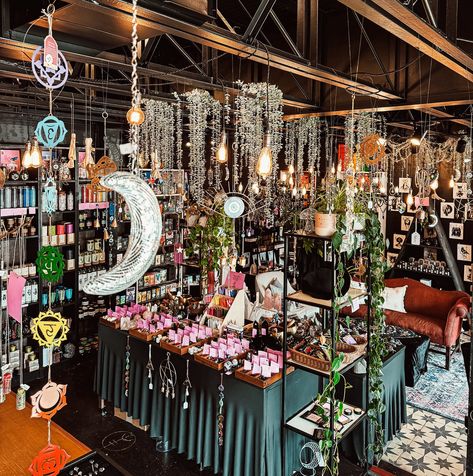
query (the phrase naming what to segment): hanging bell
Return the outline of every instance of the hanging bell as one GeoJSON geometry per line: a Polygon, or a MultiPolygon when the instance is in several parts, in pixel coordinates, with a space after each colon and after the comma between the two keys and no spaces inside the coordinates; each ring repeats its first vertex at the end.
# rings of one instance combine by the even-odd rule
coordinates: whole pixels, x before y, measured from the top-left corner
{"type": "Polygon", "coordinates": [[[115,216],[111,224],[112,229],[113,228],[117,228],[118,226],[118,224],[115,216]]]}
{"type": "Polygon", "coordinates": [[[103,234],[103,239],[106,241],[108,241],[110,237],[107,228],[105,228],[103,234]]]}
{"type": "Polygon", "coordinates": [[[94,222],[94,227],[97,229],[99,229],[101,225],[100,226],[100,222],[98,218],[98,215],[97,215],[94,222]]]}

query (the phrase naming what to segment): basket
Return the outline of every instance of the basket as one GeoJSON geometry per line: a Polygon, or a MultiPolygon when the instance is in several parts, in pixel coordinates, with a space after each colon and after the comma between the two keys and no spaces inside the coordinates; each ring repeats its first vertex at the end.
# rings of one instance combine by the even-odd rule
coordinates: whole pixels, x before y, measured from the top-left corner
{"type": "MultiPolygon", "coordinates": [[[[291,359],[295,362],[311,368],[325,372],[330,372],[331,365],[330,361],[317,358],[298,351],[298,345],[296,348],[290,349],[291,355],[291,359]]],[[[350,345],[343,343],[337,343],[337,355],[343,351],[344,355],[343,364],[348,364],[355,360],[358,356],[357,350],[355,346],[350,345]]]]}

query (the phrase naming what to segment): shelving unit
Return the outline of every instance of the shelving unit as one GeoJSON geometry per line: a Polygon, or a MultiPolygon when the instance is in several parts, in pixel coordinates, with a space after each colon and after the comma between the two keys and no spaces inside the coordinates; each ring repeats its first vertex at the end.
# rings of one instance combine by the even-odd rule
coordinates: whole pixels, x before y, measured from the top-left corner
{"type": "MultiPolygon", "coordinates": [[[[335,338],[338,327],[338,317],[334,310],[334,295],[329,299],[318,299],[299,291],[287,295],[289,272],[289,250],[295,247],[289,247],[290,240],[296,240],[303,239],[314,240],[329,246],[324,247],[329,252],[324,255],[325,260],[331,263],[332,271],[332,278],[331,289],[335,290],[337,263],[337,255],[330,244],[332,239],[302,232],[287,232],[284,237],[285,258],[283,291],[284,295],[283,312],[284,321],[282,391],[282,438],[283,444],[282,467],[282,474],[286,475],[286,468],[288,459],[286,453],[287,431],[293,432],[315,441],[319,440],[319,432],[315,432],[323,428],[316,423],[308,420],[302,416],[314,407],[314,402],[308,403],[288,417],[286,413],[286,400],[291,397],[291,392],[287,391],[287,380],[286,369],[293,367],[317,375],[326,381],[333,378],[333,369],[325,371],[295,361],[288,356],[287,335],[288,312],[286,303],[291,301],[318,308],[323,314],[324,322],[330,324],[331,346],[331,353],[335,356],[337,343],[335,338]]],[[[371,296],[370,287],[370,258],[368,254],[368,266],[367,270],[368,282],[367,291],[356,288],[350,288],[347,294],[339,304],[340,308],[351,303],[355,300],[366,297],[368,306],[367,327],[367,346],[365,352],[349,363],[343,364],[337,371],[342,374],[354,367],[361,359],[367,359],[366,382],[365,390],[367,397],[365,401],[369,402],[369,357],[371,296]]],[[[325,462],[333,471],[334,453],[334,447],[338,444],[363,422],[367,422],[367,408],[361,410],[359,416],[352,412],[353,420],[345,425],[339,432],[335,432],[335,412],[334,403],[336,399],[336,389],[332,388],[330,398],[329,427],[332,437],[332,446],[330,450],[330,460],[325,462]]],[[[369,423],[365,427],[369,432],[369,423]]],[[[344,402],[344,406],[351,406],[344,402]]]]}

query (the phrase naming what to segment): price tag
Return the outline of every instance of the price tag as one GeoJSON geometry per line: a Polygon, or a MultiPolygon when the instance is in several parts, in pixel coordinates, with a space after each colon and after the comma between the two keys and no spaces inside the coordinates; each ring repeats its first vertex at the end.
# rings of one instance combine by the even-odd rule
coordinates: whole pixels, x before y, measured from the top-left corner
{"type": "Polygon", "coordinates": [[[249,371],[252,370],[252,365],[250,361],[246,360],[244,360],[244,369],[245,371],[249,371]]]}
{"type": "Polygon", "coordinates": [[[190,344],[190,340],[188,335],[184,335],[182,339],[182,345],[185,346],[189,346],[190,344]]]}
{"type": "Polygon", "coordinates": [[[269,365],[261,365],[261,372],[262,376],[266,378],[270,378],[271,376],[271,369],[269,365]]]}

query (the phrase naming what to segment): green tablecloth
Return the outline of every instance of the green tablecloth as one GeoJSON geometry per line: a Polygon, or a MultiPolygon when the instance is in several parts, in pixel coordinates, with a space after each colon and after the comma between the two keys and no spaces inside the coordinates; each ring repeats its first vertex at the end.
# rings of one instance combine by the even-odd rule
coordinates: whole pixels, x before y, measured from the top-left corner
{"type": "MultiPolygon", "coordinates": [[[[221,471],[226,476],[281,476],[281,420],[281,380],[263,390],[230,376],[224,376],[225,397],[224,404],[224,438],[223,453],[219,456],[217,432],[217,404],[220,373],[189,359],[189,371],[192,387],[188,410],[183,410],[183,384],[186,373],[186,358],[171,353],[171,360],[177,371],[176,399],[165,398],[160,389],[159,366],[166,356],[166,352],[157,345],[152,343],[152,356],[154,368],[154,388],[150,391],[146,366],[148,359],[148,343],[130,337],[131,359],[129,394],[127,399],[124,394],[123,375],[125,356],[126,333],[100,325],[99,330],[100,341],[96,383],[96,390],[101,398],[109,401],[135,419],[139,419],[141,424],[150,426],[150,436],[166,442],[168,446],[205,467],[212,467],[215,473],[221,471]]],[[[318,377],[298,369],[288,376],[287,387],[289,395],[285,416],[291,415],[310,401],[318,391],[321,383],[318,377]]],[[[288,467],[298,469],[297,459],[303,438],[290,432],[287,445],[288,467]]],[[[363,432],[362,428],[352,433],[351,439],[357,440],[363,432]]],[[[399,380],[392,385],[398,385],[400,391],[405,392],[404,383],[399,380]]],[[[394,426],[398,431],[402,420],[398,418],[394,426]]],[[[393,412],[399,417],[402,412],[393,412]]]]}

